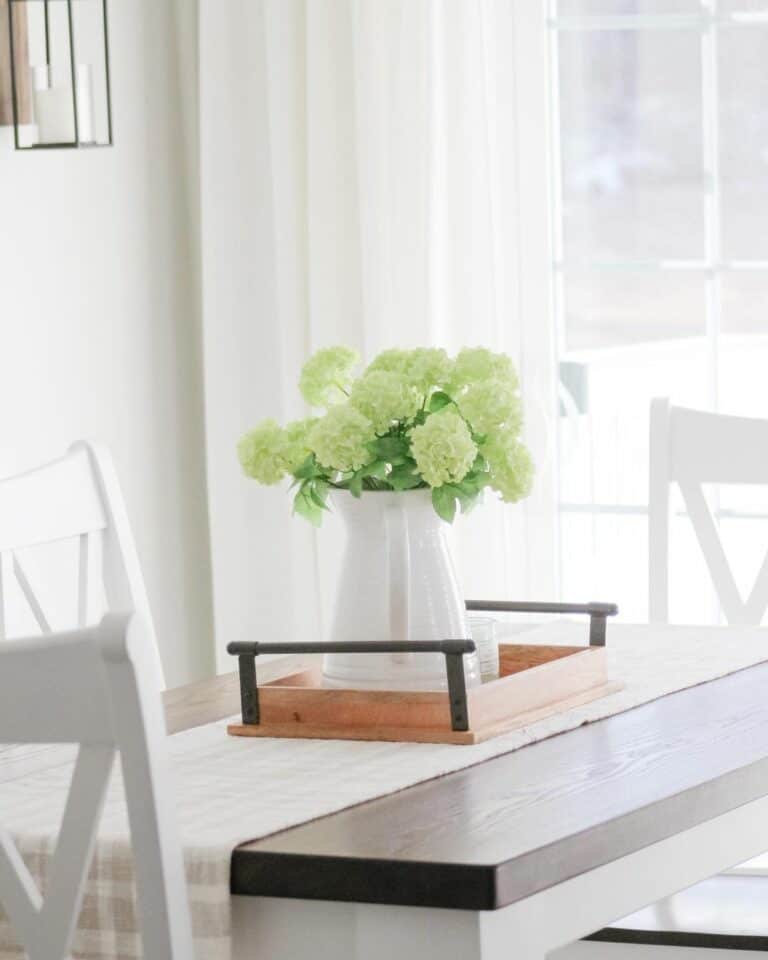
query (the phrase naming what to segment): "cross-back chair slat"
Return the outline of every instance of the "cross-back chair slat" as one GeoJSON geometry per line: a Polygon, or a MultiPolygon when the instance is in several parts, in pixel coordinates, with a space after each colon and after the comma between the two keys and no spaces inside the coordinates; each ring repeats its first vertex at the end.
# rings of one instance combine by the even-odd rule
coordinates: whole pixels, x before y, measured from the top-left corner
{"type": "Polygon", "coordinates": [[[10,581],[13,576],[12,567],[12,556],[8,553],[0,552],[0,641],[6,637],[6,616],[5,612],[7,603],[7,594],[10,581]]]}
{"type": "Polygon", "coordinates": [[[43,611],[37,596],[31,585],[28,577],[21,562],[16,554],[12,553],[13,572],[16,580],[41,632],[46,634],[51,632],[51,627],[43,611]]]}
{"type": "Polygon", "coordinates": [[[89,532],[80,534],[78,546],[78,561],[77,584],[78,591],[77,620],[78,626],[85,626],[92,621],[91,610],[92,591],[91,586],[91,563],[95,545],[95,532],[89,532]]]}

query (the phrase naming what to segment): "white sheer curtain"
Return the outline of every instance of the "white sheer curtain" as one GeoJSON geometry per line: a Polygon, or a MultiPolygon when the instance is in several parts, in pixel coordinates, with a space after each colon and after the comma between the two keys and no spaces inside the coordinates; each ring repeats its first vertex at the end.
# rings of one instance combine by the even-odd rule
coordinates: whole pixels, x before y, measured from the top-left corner
{"type": "Polygon", "coordinates": [[[366,359],[387,346],[483,344],[510,352],[520,364],[528,406],[528,438],[540,468],[536,496],[523,506],[502,508],[491,500],[455,525],[466,594],[477,596],[555,595],[554,509],[549,442],[553,396],[546,297],[526,279],[526,255],[543,246],[545,209],[531,212],[516,132],[522,113],[545,102],[543,88],[531,103],[517,68],[518,58],[536,54],[522,50],[515,29],[515,4],[498,0],[227,0],[201,0],[201,145],[203,274],[209,493],[218,645],[256,635],[285,638],[322,637],[332,596],[340,533],[332,517],[318,536],[291,515],[286,491],[260,488],[240,476],[233,449],[238,435],[260,418],[303,416],[295,381],[304,358],[317,347],[339,342],[355,345],[366,359]],[[521,211],[538,216],[524,232],[521,211]]]}

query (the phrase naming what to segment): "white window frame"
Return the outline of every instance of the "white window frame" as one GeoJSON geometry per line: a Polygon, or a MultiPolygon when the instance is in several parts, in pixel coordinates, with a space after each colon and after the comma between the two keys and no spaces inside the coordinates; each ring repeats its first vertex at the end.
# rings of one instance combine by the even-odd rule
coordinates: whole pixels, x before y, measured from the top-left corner
{"type": "MultiPolygon", "coordinates": [[[[722,29],[744,29],[759,23],[768,27],[768,11],[719,14],[717,0],[702,0],[702,11],[687,14],[557,16],[557,0],[511,0],[514,7],[518,137],[518,194],[521,228],[517,270],[520,292],[522,378],[527,393],[528,433],[537,455],[539,470],[537,487],[528,507],[531,529],[531,569],[555,569],[554,590],[560,594],[560,517],[567,513],[647,515],[647,504],[573,503],[561,499],[558,442],[559,404],[557,400],[560,361],[568,358],[565,335],[564,276],[570,267],[590,270],[692,271],[703,275],[706,293],[705,336],[709,345],[709,404],[714,411],[719,408],[718,370],[722,279],[727,272],[768,271],[768,259],[728,260],[723,257],[719,158],[718,43],[722,29]],[[704,257],[693,259],[626,260],[565,262],[563,253],[561,161],[557,89],[558,37],[562,30],[698,30],[701,40],[702,123],[705,184],[703,188],[705,244],[704,257]],[[542,391],[548,400],[541,404],[542,391]]],[[[714,503],[716,516],[748,518],[752,513],[721,509],[714,503]]],[[[536,594],[536,575],[532,573],[528,589],[536,594]]]]}
{"type": "Polygon", "coordinates": [[[511,265],[517,294],[518,340],[515,351],[519,361],[526,413],[526,437],[538,470],[532,494],[524,503],[526,559],[525,591],[529,597],[548,599],[560,595],[559,570],[558,453],[557,428],[557,360],[551,266],[553,261],[552,214],[552,135],[549,50],[549,32],[546,0],[510,0],[512,9],[514,109],[516,132],[515,198],[518,215],[515,262],[511,265]]]}

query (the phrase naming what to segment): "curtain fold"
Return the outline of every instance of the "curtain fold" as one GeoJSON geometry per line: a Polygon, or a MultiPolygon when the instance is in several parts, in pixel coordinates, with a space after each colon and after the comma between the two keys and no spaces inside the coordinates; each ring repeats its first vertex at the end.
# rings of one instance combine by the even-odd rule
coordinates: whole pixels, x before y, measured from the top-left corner
{"type": "MultiPolygon", "coordinates": [[[[339,559],[340,539],[336,518],[330,517],[318,535],[291,517],[287,491],[260,488],[240,476],[233,448],[240,433],[266,415],[281,419],[304,415],[296,385],[301,364],[314,349],[337,342],[354,345],[366,359],[391,346],[483,344],[509,352],[520,364],[526,393],[536,397],[539,434],[551,428],[553,370],[538,362],[534,383],[526,380],[525,361],[532,339],[539,357],[547,351],[548,317],[520,317],[520,186],[515,124],[519,93],[514,68],[514,4],[495,0],[236,0],[224,4],[201,0],[201,162],[206,403],[215,608],[219,653],[228,640],[267,635],[287,638],[324,637],[339,559]]],[[[455,525],[466,594],[489,596],[555,595],[551,461],[544,436],[528,437],[539,465],[538,494],[529,504],[505,508],[491,500],[455,525]],[[548,550],[528,548],[535,536],[552,542],[548,550]]]]}

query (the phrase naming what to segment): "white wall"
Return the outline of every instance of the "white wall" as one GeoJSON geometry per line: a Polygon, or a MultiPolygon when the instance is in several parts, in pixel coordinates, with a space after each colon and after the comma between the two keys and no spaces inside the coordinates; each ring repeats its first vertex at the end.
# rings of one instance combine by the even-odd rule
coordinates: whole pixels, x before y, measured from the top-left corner
{"type": "Polygon", "coordinates": [[[174,684],[210,671],[213,663],[204,456],[203,406],[200,368],[196,150],[196,90],[197,3],[192,0],[110,0],[110,15],[115,141],[114,149],[16,153],[9,128],[0,128],[0,476],[59,455],[73,439],[85,436],[105,441],[113,450],[135,533],[169,683],[174,684]]]}

